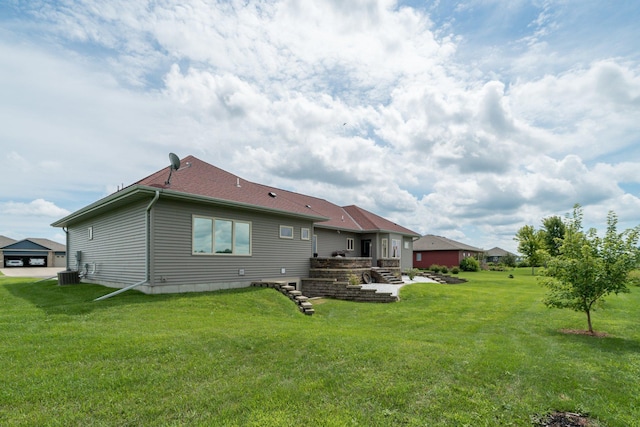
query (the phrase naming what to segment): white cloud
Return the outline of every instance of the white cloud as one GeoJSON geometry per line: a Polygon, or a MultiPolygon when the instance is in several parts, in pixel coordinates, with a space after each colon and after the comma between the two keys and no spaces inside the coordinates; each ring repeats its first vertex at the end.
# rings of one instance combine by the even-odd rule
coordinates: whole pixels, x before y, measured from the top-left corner
{"type": "Polygon", "coordinates": [[[63,208],[58,207],[55,203],[42,199],[37,199],[28,203],[14,202],[4,202],[0,203],[0,214],[7,215],[25,216],[29,217],[32,216],[54,218],[59,218],[67,215],[71,212],[63,208]]]}

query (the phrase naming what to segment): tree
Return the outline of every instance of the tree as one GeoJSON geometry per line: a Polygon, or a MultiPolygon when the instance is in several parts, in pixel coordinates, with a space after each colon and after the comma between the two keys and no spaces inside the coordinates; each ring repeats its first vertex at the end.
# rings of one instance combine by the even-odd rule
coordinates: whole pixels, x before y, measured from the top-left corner
{"type": "Polygon", "coordinates": [[[501,262],[507,267],[515,268],[516,266],[516,258],[513,254],[509,253],[506,253],[502,258],[501,262]]]}
{"type": "Polygon", "coordinates": [[[597,306],[602,307],[607,295],[629,292],[627,286],[630,282],[629,272],[636,268],[640,255],[638,244],[640,226],[617,233],[617,216],[611,210],[607,217],[607,228],[604,238],[599,238],[594,228],[585,233],[582,228],[583,213],[580,205],[574,205],[573,218],[568,218],[563,243],[560,248],[560,255],[550,260],[547,275],[541,282],[549,291],[544,300],[546,306],[556,308],[568,308],[586,314],[589,333],[593,334],[591,314],[597,306]]]}
{"type": "Polygon", "coordinates": [[[518,251],[525,256],[526,259],[532,268],[532,276],[535,272],[534,267],[541,265],[545,257],[545,252],[543,248],[543,237],[541,232],[536,230],[532,225],[526,225],[519,229],[514,240],[518,241],[518,251]]]}
{"type": "Polygon", "coordinates": [[[542,222],[543,240],[545,249],[551,257],[557,257],[560,253],[560,247],[561,247],[565,232],[565,225],[561,217],[557,216],[552,216],[543,219],[542,222]]]}

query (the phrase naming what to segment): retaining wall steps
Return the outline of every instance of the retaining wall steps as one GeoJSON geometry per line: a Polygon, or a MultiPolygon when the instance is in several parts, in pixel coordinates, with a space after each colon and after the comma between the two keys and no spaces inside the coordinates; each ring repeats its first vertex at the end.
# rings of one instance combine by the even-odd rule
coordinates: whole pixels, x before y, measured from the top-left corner
{"type": "Polygon", "coordinates": [[[380,283],[387,283],[391,284],[402,285],[403,283],[402,279],[387,269],[377,267],[373,267],[371,270],[372,274],[376,280],[380,283]]]}
{"type": "Polygon", "coordinates": [[[458,284],[467,282],[467,280],[462,278],[451,276],[447,274],[443,274],[428,272],[421,272],[419,275],[433,280],[441,284],[458,284]]]}
{"type": "Polygon", "coordinates": [[[301,312],[306,315],[312,315],[315,311],[312,305],[308,300],[308,297],[304,296],[301,291],[296,290],[294,286],[289,285],[284,282],[253,282],[250,286],[274,288],[286,296],[296,304],[301,312]]]}

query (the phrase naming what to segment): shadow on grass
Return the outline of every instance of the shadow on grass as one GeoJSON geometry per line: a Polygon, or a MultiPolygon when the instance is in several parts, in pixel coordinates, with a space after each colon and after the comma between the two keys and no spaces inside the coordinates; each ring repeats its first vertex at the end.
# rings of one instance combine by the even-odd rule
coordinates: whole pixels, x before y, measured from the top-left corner
{"type": "Polygon", "coordinates": [[[57,280],[50,280],[34,282],[25,280],[7,281],[3,280],[0,284],[13,296],[28,302],[37,308],[51,315],[61,314],[74,316],[86,314],[97,310],[126,305],[155,303],[165,301],[170,299],[201,298],[212,294],[257,292],[261,288],[246,288],[197,293],[171,294],[150,295],[134,290],[130,290],[103,301],[95,301],[93,300],[116,290],[116,289],[93,284],[82,284],[59,286],[57,280]]]}
{"type": "Polygon", "coordinates": [[[550,335],[556,336],[560,339],[567,340],[573,343],[582,344],[594,348],[605,351],[618,353],[621,352],[640,353],[640,341],[632,339],[605,334],[601,336],[597,336],[586,334],[581,334],[567,333],[560,330],[549,330],[550,335]]]}

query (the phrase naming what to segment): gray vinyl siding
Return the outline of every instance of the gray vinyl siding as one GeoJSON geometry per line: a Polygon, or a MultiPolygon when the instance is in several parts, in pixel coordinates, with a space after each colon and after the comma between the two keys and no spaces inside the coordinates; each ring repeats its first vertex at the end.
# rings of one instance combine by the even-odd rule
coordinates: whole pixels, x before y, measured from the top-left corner
{"type": "Polygon", "coordinates": [[[386,238],[388,239],[389,251],[389,257],[392,257],[392,240],[400,240],[400,263],[401,271],[404,272],[412,268],[413,260],[413,246],[411,237],[405,236],[398,234],[390,233],[381,235],[381,239],[386,238]],[[405,249],[405,242],[409,242],[409,249],[405,249]]]}
{"type": "Polygon", "coordinates": [[[301,228],[313,229],[311,221],[291,217],[260,213],[220,206],[168,200],[161,197],[152,210],[152,273],[151,282],[154,287],[232,283],[235,288],[239,284],[265,279],[300,277],[308,277],[312,240],[301,240],[301,228]],[[214,255],[192,254],[192,219],[194,215],[251,222],[251,255],[214,255]],[[280,239],[279,234],[280,225],[292,226],[294,230],[294,239],[280,239]],[[244,269],[244,275],[239,274],[240,269],[244,269]],[[285,274],[281,273],[281,268],[285,268],[285,274]]]}
{"type": "Polygon", "coordinates": [[[86,280],[91,282],[111,285],[129,285],[145,279],[146,252],[145,209],[149,201],[141,201],[80,223],[69,226],[68,231],[69,244],[67,250],[70,268],[84,270],[84,263],[95,264],[95,273],[88,276],[86,280]],[[82,252],[81,263],[78,267],[76,256],[77,250],[82,252]],[[89,240],[88,231],[91,226],[93,230],[93,239],[89,240]]]}
{"type": "Polygon", "coordinates": [[[356,257],[360,256],[361,244],[360,236],[354,233],[340,231],[340,233],[336,230],[316,227],[312,232],[317,236],[317,248],[319,257],[331,257],[334,251],[339,251],[346,250],[347,246],[347,238],[354,238],[354,252],[347,252],[346,256],[356,257]]]}
{"type": "Polygon", "coordinates": [[[402,238],[401,261],[401,271],[406,272],[413,268],[413,239],[406,236],[402,238]],[[405,249],[405,243],[409,244],[408,245],[408,249],[405,249]]]}

